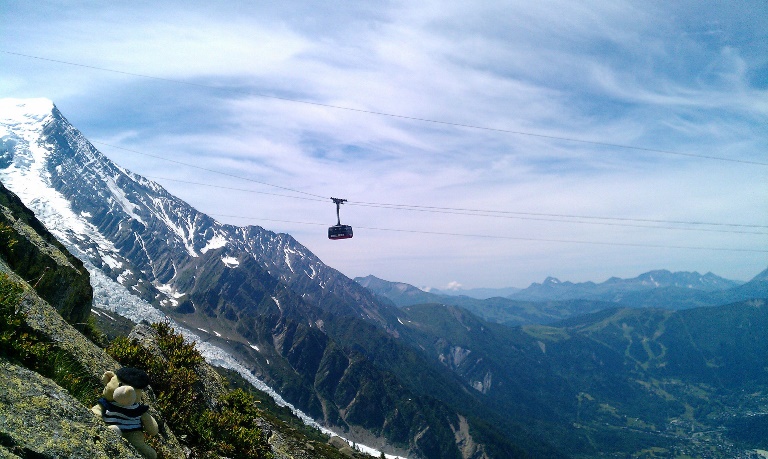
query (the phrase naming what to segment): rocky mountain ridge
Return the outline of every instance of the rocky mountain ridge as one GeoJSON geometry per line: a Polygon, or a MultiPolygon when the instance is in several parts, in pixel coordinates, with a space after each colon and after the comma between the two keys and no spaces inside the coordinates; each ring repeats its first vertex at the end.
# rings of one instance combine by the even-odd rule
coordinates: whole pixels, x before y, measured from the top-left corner
{"type": "Polygon", "coordinates": [[[671,272],[667,270],[654,270],[640,275],[634,278],[625,279],[613,277],[601,283],[587,282],[580,283],[564,282],[552,277],[548,277],[541,283],[534,283],[520,291],[508,296],[511,299],[544,301],[578,299],[589,299],[607,301],[620,301],[623,295],[630,293],[648,291],[661,288],[672,288],[708,292],[722,291],[739,286],[741,282],[733,281],[708,273],[702,275],[697,272],[671,272]]]}

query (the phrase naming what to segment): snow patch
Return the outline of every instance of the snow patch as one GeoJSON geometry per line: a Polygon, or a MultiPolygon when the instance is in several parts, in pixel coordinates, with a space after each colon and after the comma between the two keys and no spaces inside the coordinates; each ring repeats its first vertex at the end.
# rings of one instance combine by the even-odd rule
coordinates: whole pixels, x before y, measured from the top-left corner
{"type": "Polygon", "coordinates": [[[229,268],[235,268],[239,265],[239,261],[235,258],[231,256],[223,256],[222,258],[221,256],[221,261],[229,268]]]}
{"type": "Polygon", "coordinates": [[[106,254],[102,256],[102,260],[111,268],[114,269],[118,269],[122,267],[123,263],[117,260],[113,257],[107,254],[106,254]]]}
{"type": "Polygon", "coordinates": [[[217,249],[226,246],[227,240],[223,235],[217,234],[207,241],[206,245],[199,251],[204,254],[208,251],[217,249]]]}
{"type": "Polygon", "coordinates": [[[286,245],[284,248],[285,260],[286,264],[290,270],[291,272],[295,273],[294,267],[292,266],[291,257],[290,255],[296,254],[301,255],[300,253],[294,250],[288,246],[286,245]]]}
{"type": "Polygon", "coordinates": [[[117,278],[117,282],[124,285],[127,278],[132,272],[129,270],[125,270],[119,274],[117,278]]]}
{"type": "Polygon", "coordinates": [[[156,289],[168,297],[168,299],[162,303],[169,304],[174,307],[179,305],[178,298],[184,297],[185,293],[179,292],[169,284],[155,285],[156,289]]]}
{"type": "Polygon", "coordinates": [[[103,177],[106,185],[114,197],[125,213],[135,220],[143,224],[144,222],[139,215],[135,213],[135,210],[138,206],[130,201],[123,190],[118,186],[116,182],[119,176],[115,177],[103,177]]]}

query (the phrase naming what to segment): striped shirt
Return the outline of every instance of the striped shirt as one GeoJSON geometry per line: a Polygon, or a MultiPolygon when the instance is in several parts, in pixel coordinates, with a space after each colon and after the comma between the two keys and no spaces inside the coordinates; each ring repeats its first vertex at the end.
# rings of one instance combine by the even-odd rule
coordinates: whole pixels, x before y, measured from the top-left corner
{"type": "Polygon", "coordinates": [[[102,397],[97,401],[104,409],[102,417],[104,421],[107,425],[115,425],[122,431],[135,431],[142,430],[141,416],[149,409],[148,405],[144,405],[136,403],[126,406],[121,406],[113,403],[102,397]]]}

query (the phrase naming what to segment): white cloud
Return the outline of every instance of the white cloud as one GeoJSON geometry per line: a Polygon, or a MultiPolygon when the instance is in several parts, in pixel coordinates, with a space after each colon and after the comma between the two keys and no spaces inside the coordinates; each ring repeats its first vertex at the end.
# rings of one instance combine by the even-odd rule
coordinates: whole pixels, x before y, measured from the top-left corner
{"type": "Polygon", "coordinates": [[[445,290],[449,290],[453,291],[462,289],[462,284],[456,281],[451,281],[453,282],[450,282],[446,285],[445,290]]]}
{"type": "MultiPolygon", "coordinates": [[[[3,33],[4,50],[195,84],[190,85],[1,54],[0,96],[49,96],[76,126],[92,139],[322,196],[338,196],[358,201],[557,214],[727,222],[755,221],[768,226],[767,213],[755,214],[767,201],[762,167],[441,124],[261,97],[266,95],[377,112],[563,138],[765,162],[768,93],[755,76],[768,67],[767,45],[760,40],[768,26],[768,14],[746,14],[737,7],[703,8],[695,2],[484,2],[387,2],[375,4],[253,3],[234,4],[138,2],[129,6],[72,2],[63,10],[56,2],[8,5],[11,21],[3,33]]],[[[722,233],[655,231],[617,226],[556,223],[527,219],[495,219],[346,205],[341,218],[359,228],[353,240],[329,243],[320,224],[336,222],[334,205],[167,181],[163,184],[204,213],[258,218],[253,223],[293,234],[329,264],[351,276],[371,274],[418,285],[444,285],[450,280],[469,286],[524,286],[556,271],[563,280],[597,280],[620,271],[678,267],[744,278],[765,268],[764,253],[735,254],[549,242],[544,239],[671,245],[766,247],[760,236],[722,233]],[[510,237],[515,239],[457,237],[432,233],[455,233],[510,237]],[[377,231],[363,227],[400,229],[406,232],[377,231]]],[[[120,164],[142,174],[275,193],[281,190],[98,145],[120,164]]],[[[216,217],[238,225],[252,221],[233,217],[216,217]]]]}

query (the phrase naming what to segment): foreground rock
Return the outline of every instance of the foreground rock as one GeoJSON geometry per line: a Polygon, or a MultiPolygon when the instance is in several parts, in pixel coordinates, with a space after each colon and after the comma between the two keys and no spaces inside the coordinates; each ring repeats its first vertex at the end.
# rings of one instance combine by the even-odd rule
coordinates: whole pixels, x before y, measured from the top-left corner
{"type": "MultiPolygon", "coordinates": [[[[88,372],[88,376],[97,384],[101,384],[101,376],[105,370],[117,370],[121,365],[62,318],[56,309],[38,296],[36,292],[9,268],[4,262],[0,259],[0,272],[7,273],[10,279],[25,286],[27,290],[18,308],[24,317],[25,325],[47,341],[52,343],[58,348],[62,350],[88,372]]],[[[150,403],[151,413],[161,425],[160,435],[156,437],[164,452],[166,458],[183,459],[186,455],[172,431],[163,422],[164,416],[153,408],[150,403]]],[[[41,429],[27,431],[26,436],[30,441],[35,440],[41,442],[52,441],[50,431],[41,429]]],[[[70,396],[66,403],[74,403],[67,412],[84,408],[94,421],[103,425],[103,421],[94,417],[88,408],[70,396]]],[[[9,428],[0,418],[0,428],[4,434],[15,435],[13,431],[5,431],[9,428]]],[[[35,412],[31,411],[26,417],[39,416],[35,412]]],[[[32,371],[26,370],[38,377],[43,378],[32,371]]],[[[5,388],[4,383],[0,381],[0,388],[5,388]]],[[[57,390],[67,393],[60,386],[57,390]]],[[[65,455],[53,456],[54,457],[70,457],[65,455]]],[[[0,436],[0,446],[4,443],[0,436]]],[[[97,396],[93,401],[95,404],[97,396]]]]}
{"type": "Polygon", "coordinates": [[[66,391],[52,381],[23,367],[0,360],[0,409],[0,445],[5,451],[0,453],[0,457],[38,458],[43,459],[52,458],[88,459],[107,458],[144,459],[123,441],[121,437],[109,429],[84,406],[66,391]]]}

